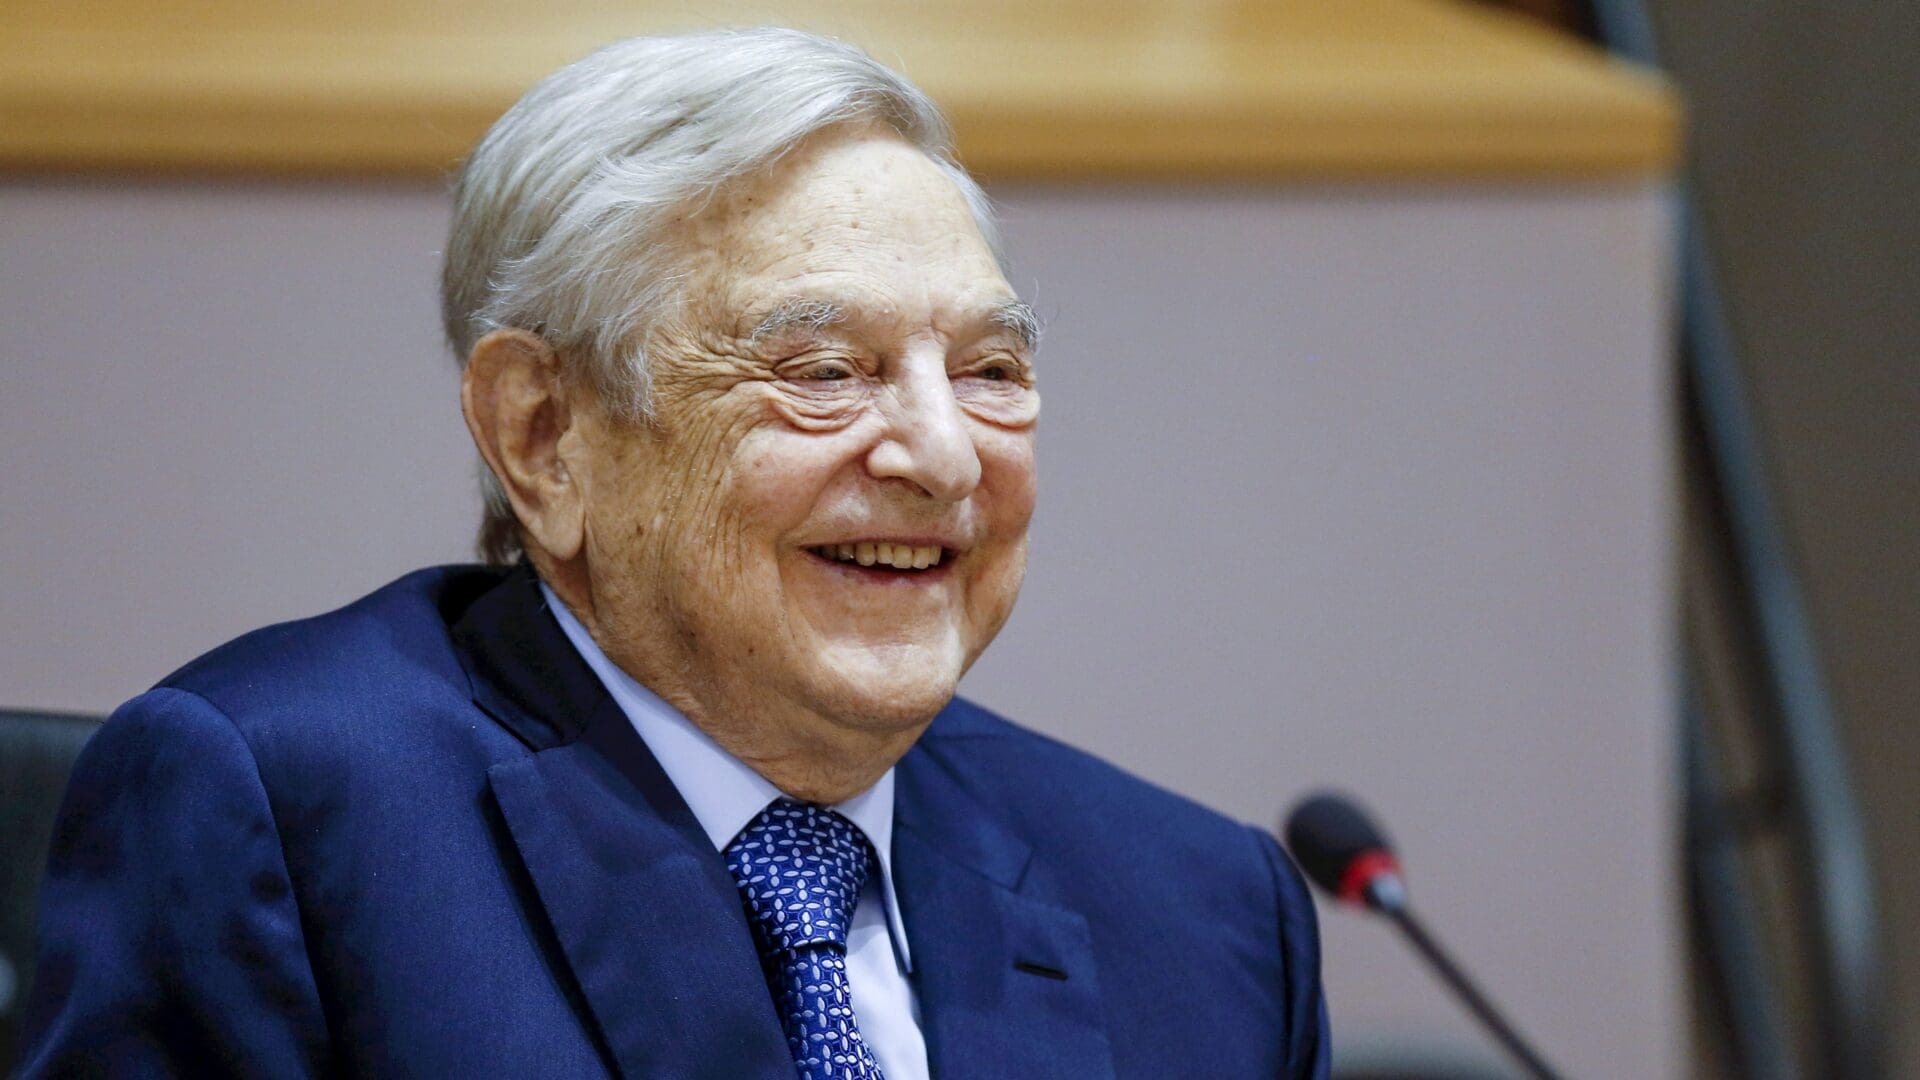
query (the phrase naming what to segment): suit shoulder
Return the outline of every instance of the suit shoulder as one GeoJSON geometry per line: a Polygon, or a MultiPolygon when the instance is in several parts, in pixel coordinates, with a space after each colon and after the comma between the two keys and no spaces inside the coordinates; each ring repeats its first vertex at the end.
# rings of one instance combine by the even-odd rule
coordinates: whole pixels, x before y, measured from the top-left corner
{"type": "Polygon", "coordinates": [[[270,722],[271,717],[313,709],[338,709],[360,698],[377,697],[392,702],[422,688],[444,683],[464,692],[465,680],[448,640],[448,625],[473,598],[499,581],[500,571],[480,567],[446,566],[415,571],[332,612],[257,629],[207,652],[161,680],[155,688],[184,691],[205,699],[244,729],[270,722]]]}

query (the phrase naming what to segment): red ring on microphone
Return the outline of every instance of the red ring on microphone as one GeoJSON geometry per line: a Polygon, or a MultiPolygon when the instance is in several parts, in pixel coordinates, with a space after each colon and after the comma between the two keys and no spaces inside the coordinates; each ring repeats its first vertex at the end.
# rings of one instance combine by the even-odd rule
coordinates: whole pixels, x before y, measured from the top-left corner
{"type": "Polygon", "coordinates": [[[1397,877],[1400,873],[1400,867],[1392,853],[1384,849],[1374,848],[1360,853],[1351,860],[1342,873],[1337,894],[1340,901],[1362,905],[1367,902],[1366,891],[1377,878],[1388,875],[1397,877]]]}

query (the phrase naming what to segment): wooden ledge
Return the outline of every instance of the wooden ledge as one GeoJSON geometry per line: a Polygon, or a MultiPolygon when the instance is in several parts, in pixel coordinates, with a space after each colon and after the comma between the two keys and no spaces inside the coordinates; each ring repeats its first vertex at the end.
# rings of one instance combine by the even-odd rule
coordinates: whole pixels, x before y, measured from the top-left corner
{"type": "Polygon", "coordinates": [[[444,174],[510,102],[542,75],[608,41],[639,33],[776,22],[854,40],[915,79],[948,109],[967,165],[985,178],[1344,178],[1649,176],[1669,172],[1678,157],[1679,109],[1667,83],[1519,18],[1447,0],[973,0],[704,5],[696,18],[682,5],[639,0],[540,5],[504,1],[346,0],[326,5],[250,0],[207,0],[175,11],[149,0],[13,0],[0,7],[0,169],[434,176],[444,174]]]}

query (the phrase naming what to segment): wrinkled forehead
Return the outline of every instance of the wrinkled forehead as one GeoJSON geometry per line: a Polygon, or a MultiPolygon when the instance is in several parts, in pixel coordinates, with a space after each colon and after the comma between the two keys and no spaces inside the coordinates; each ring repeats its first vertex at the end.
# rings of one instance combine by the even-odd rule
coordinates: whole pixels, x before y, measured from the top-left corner
{"type": "Polygon", "coordinates": [[[680,223],[677,230],[687,270],[688,299],[706,315],[734,327],[749,311],[763,314],[777,305],[817,301],[845,313],[923,315],[943,309],[993,307],[1012,299],[1012,293],[962,191],[941,166],[896,136],[871,132],[834,132],[807,142],[765,173],[734,184],[680,223]]]}

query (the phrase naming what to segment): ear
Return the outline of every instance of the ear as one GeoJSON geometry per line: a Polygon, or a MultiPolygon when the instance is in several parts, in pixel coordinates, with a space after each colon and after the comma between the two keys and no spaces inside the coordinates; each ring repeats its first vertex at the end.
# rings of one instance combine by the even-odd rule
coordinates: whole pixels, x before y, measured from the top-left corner
{"type": "Polygon", "coordinates": [[[506,493],[528,541],[563,563],[579,554],[584,536],[585,494],[563,458],[560,445],[574,422],[556,352],[542,338],[522,330],[502,329],[491,332],[474,345],[464,369],[461,394],[466,423],[481,454],[506,493]]]}

